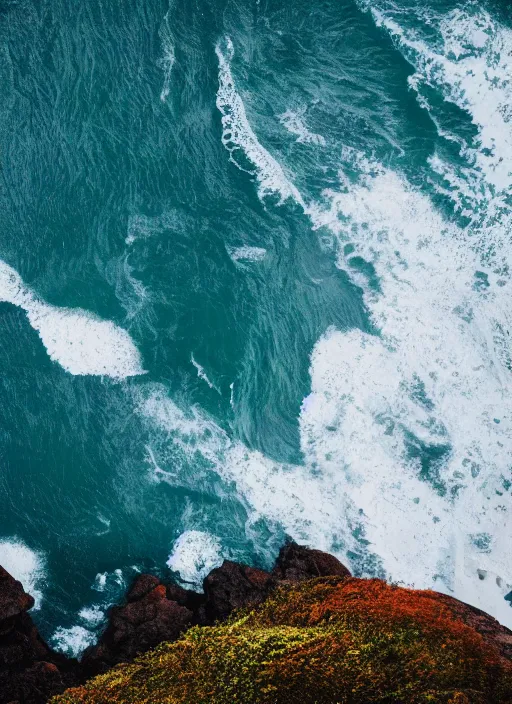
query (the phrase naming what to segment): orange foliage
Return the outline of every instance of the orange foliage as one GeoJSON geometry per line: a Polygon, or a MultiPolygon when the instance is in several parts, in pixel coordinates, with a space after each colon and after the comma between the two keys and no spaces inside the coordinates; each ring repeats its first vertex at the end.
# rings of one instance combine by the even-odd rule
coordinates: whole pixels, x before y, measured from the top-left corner
{"type": "Polygon", "coordinates": [[[512,663],[504,657],[490,637],[480,634],[472,625],[479,616],[469,607],[434,592],[403,589],[378,580],[319,578],[302,584],[286,586],[278,590],[262,605],[236,614],[228,623],[211,628],[193,628],[177,643],[163,645],[131,665],[119,668],[55,699],[54,704],[303,704],[498,704],[512,704],[512,663]]]}

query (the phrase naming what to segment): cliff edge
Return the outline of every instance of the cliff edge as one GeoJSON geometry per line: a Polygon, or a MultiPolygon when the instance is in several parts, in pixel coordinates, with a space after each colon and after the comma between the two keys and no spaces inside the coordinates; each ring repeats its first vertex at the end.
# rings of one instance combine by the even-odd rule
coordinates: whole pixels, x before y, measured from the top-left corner
{"type": "Polygon", "coordinates": [[[42,642],[26,611],[33,603],[20,584],[4,572],[0,590],[0,704],[43,704],[53,695],[52,704],[230,704],[334,704],[407,703],[472,704],[512,704],[512,633],[487,614],[440,593],[401,588],[376,579],[356,579],[335,557],[291,543],[283,547],[271,573],[227,560],[205,578],[203,595],[166,583],[151,575],[139,575],[128,593],[125,604],[111,609],[108,624],[100,640],[84,654],[81,664],[55,654],[42,642]],[[23,657],[16,660],[17,647],[18,641],[24,643],[23,657]]]}

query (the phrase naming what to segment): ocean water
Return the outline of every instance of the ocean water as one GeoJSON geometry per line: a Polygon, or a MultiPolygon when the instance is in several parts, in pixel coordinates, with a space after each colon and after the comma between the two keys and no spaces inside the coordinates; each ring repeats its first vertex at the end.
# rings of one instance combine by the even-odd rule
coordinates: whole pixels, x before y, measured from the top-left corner
{"type": "Polygon", "coordinates": [[[118,600],[137,571],[148,570],[199,588],[204,575],[226,557],[269,568],[285,537],[336,553],[355,573],[442,591],[480,607],[512,628],[512,278],[512,18],[510,2],[386,0],[147,0],[1,0],[0,9],[0,560],[36,598],[34,616],[45,637],[64,652],[77,654],[96,639],[109,605],[118,600]]]}

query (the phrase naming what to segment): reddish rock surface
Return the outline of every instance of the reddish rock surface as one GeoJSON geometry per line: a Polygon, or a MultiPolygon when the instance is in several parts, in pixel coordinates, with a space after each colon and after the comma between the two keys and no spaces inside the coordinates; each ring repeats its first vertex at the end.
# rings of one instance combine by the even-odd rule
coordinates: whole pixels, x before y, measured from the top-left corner
{"type": "Polygon", "coordinates": [[[79,682],[78,671],[79,667],[77,662],[55,653],[45,644],[27,612],[34,604],[33,598],[25,592],[21,584],[0,567],[0,704],[43,704],[52,696],[79,682]]]}
{"type": "Polygon", "coordinates": [[[497,648],[501,655],[512,661],[512,631],[503,626],[495,619],[488,614],[476,608],[447,595],[434,592],[429,592],[435,600],[442,604],[446,604],[458,617],[461,621],[475,629],[482,636],[486,642],[493,645],[497,648]]]}
{"type": "Polygon", "coordinates": [[[95,674],[106,671],[116,664],[131,661],[139,654],[147,651],[162,642],[176,640],[191,623],[193,614],[190,610],[167,598],[166,587],[156,577],[149,575],[140,575],[135,581],[127,596],[127,604],[114,607],[109,611],[109,623],[98,644],[86,650],[82,660],[82,665],[86,674],[95,674]]]}

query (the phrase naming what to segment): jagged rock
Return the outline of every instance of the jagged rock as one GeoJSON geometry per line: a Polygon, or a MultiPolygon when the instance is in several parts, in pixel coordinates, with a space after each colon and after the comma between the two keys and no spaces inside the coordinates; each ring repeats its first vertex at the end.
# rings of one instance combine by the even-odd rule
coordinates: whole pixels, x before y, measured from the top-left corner
{"type": "Polygon", "coordinates": [[[344,577],[350,577],[352,573],[335,557],[327,553],[290,542],[282,547],[273,569],[272,574],[280,580],[298,582],[317,577],[335,576],[344,577]]]}
{"type": "MultiPolygon", "coordinates": [[[[191,624],[211,625],[228,617],[234,609],[258,604],[266,599],[277,586],[287,582],[286,590],[296,588],[288,583],[304,581],[316,577],[337,577],[344,581],[351,573],[334,556],[290,542],[282,548],[271,573],[229,561],[212,571],[204,581],[204,594],[199,594],[174,584],[165,585],[153,575],[139,575],[127,594],[125,605],[111,608],[107,628],[97,645],[85,652],[82,665],[54,652],[45,644],[27,612],[35,603],[19,583],[0,567],[0,704],[44,704],[51,696],[92,676],[106,671],[118,663],[131,661],[138,655],[165,641],[175,641],[191,624]]],[[[504,658],[512,659],[512,633],[487,614],[448,596],[431,592],[423,592],[421,598],[449,607],[459,620],[475,629],[491,647],[496,647],[504,658]]]]}
{"type": "Polygon", "coordinates": [[[109,612],[109,623],[98,643],[85,651],[82,661],[82,666],[87,674],[95,674],[106,671],[116,664],[131,661],[138,655],[154,647],[162,642],[176,640],[185,629],[191,624],[193,615],[190,610],[167,598],[166,587],[155,577],[148,575],[140,575],[135,581],[127,596],[127,603],[122,606],[113,607],[109,612]]]}
{"type": "Polygon", "coordinates": [[[160,580],[155,576],[147,574],[141,574],[136,578],[128,592],[126,598],[127,602],[133,602],[141,599],[161,584],[160,580]]]}
{"type": "Polygon", "coordinates": [[[24,591],[22,584],[11,576],[4,568],[0,566],[0,627],[2,630],[0,634],[3,634],[3,629],[10,630],[14,622],[15,617],[23,613],[34,606],[34,599],[24,591]]]}
{"type": "Polygon", "coordinates": [[[50,697],[79,682],[79,664],[74,660],[70,660],[52,651],[41,638],[37,629],[26,611],[34,605],[34,599],[24,591],[23,586],[0,566],[0,704],[44,704],[50,697]]]}
{"type": "Polygon", "coordinates": [[[168,584],[166,587],[167,598],[190,610],[193,614],[193,624],[204,623],[204,607],[206,599],[205,595],[194,591],[185,589],[176,584],[168,584]]]}
{"type": "Polygon", "coordinates": [[[277,579],[269,573],[259,569],[250,567],[229,561],[225,561],[220,567],[212,570],[205,579],[203,584],[206,600],[204,607],[206,619],[210,623],[224,619],[235,609],[254,604],[261,603],[277,585],[277,579]]]}

